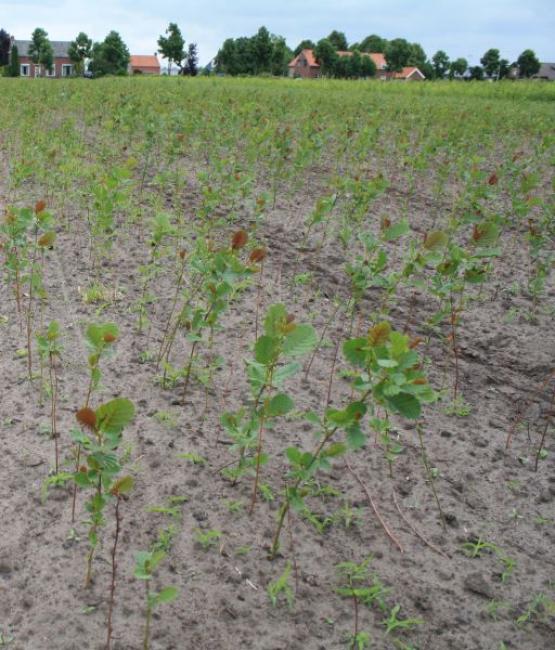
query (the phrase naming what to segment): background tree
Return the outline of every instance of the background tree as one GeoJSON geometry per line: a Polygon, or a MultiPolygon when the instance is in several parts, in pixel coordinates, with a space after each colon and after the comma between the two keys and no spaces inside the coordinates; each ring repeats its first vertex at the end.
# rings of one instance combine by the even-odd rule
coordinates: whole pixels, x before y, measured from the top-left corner
{"type": "Polygon", "coordinates": [[[347,39],[344,33],[334,30],[328,35],[327,39],[335,48],[336,51],[348,51],[348,44],[347,39]]]}
{"type": "Polygon", "coordinates": [[[436,78],[443,79],[446,75],[449,70],[450,66],[450,61],[448,56],[445,51],[439,50],[433,55],[432,59],[432,63],[434,71],[434,75],[436,78]]]}
{"type": "Polygon", "coordinates": [[[356,79],[361,77],[362,71],[362,58],[360,53],[357,49],[348,59],[347,73],[347,77],[356,79]]]}
{"type": "Polygon", "coordinates": [[[387,39],[385,39],[377,35],[373,34],[366,37],[361,41],[360,46],[360,52],[384,53],[388,43],[387,39]]]}
{"type": "Polygon", "coordinates": [[[284,38],[280,36],[272,36],[272,43],[271,70],[272,75],[279,76],[286,76],[288,73],[288,64],[293,57],[293,55],[284,38]]]}
{"type": "Polygon", "coordinates": [[[11,37],[4,29],[0,29],[0,67],[7,66],[9,63],[10,58],[9,56],[11,45],[11,37]]]}
{"type": "Polygon", "coordinates": [[[92,41],[84,32],[80,32],[74,41],[71,42],[68,48],[68,55],[74,66],[76,74],[80,75],[84,72],[86,60],[91,58],[92,54],[92,41]]]}
{"type": "Polygon", "coordinates": [[[308,39],[303,39],[297,46],[293,51],[293,55],[296,56],[304,49],[309,49],[313,50],[315,48],[315,44],[312,40],[308,39]]]}
{"type": "Polygon", "coordinates": [[[34,64],[43,66],[50,72],[52,69],[54,58],[53,49],[46,31],[41,28],[36,28],[33,32],[28,50],[28,54],[34,64]]]}
{"type": "Polygon", "coordinates": [[[255,74],[259,74],[265,72],[270,72],[273,47],[271,36],[267,28],[262,25],[253,39],[253,48],[254,58],[255,74]]]}
{"type": "Polygon", "coordinates": [[[407,40],[400,38],[396,38],[389,42],[385,50],[385,57],[387,64],[388,70],[397,72],[401,71],[403,67],[407,66],[413,52],[413,47],[407,40]]]}
{"type": "Polygon", "coordinates": [[[215,58],[215,66],[218,71],[227,74],[236,75],[239,67],[237,47],[234,38],[229,38],[224,41],[215,58]]]}
{"type": "Polygon", "coordinates": [[[529,49],[525,49],[519,56],[516,63],[519,71],[519,76],[528,78],[538,73],[541,65],[533,50],[529,49]]]}
{"type": "Polygon", "coordinates": [[[473,80],[483,80],[484,76],[484,69],[480,66],[476,65],[478,66],[469,67],[470,77],[473,80]]]}
{"type": "Polygon", "coordinates": [[[368,56],[361,56],[361,77],[365,78],[368,77],[375,77],[377,70],[376,65],[372,59],[368,56]]]}
{"type": "Polygon", "coordinates": [[[183,69],[183,74],[194,77],[198,75],[198,60],[197,43],[190,43],[188,47],[187,60],[185,65],[183,69]]]}
{"type": "Polygon", "coordinates": [[[466,59],[462,57],[460,57],[451,62],[449,69],[449,78],[452,79],[456,76],[461,76],[465,73],[468,68],[468,63],[466,59]]]}
{"type": "Polygon", "coordinates": [[[339,59],[336,48],[329,39],[321,39],[317,44],[314,53],[321,67],[322,74],[329,76],[335,76],[335,69],[339,59]]]}
{"type": "Polygon", "coordinates": [[[216,69],[220,72],[231,75],[246,75],[269,74],[282,75],[287,73],[287,66],[293,54],[287,46],[284,37],[271,35],[265,27],[261,27],[253,37],[242,37],[235,39],[226,39],[215,58],[216,69]]]}
{"type": "Polygon", "coordinates": [[[128,67],[130,59],[129,51],[118,32],[112,30],[102,43],[95,43],[93,47],[92,58],[89,68],[95,75],[126,75],[128,71],[128,67]]]}
{"type": "Polygon", "coordinates": [[[170,76],[172,63],[176,63],[181,73],[183,69],[183,61],[186,55],[184,50],[185,44],[181,31],[176,23],[170,23],[165,33],[168,36],[160,35],[158,42],[158,50],[161,55],[168,60],[168,69],[170,76]]]}
{"type": "Polygon", "coordinates": [[[506,59],[500,59],[499,65],[498,76],[499,79],[503,79],[508,77],[510,72],[510,62],[506,59]]]}
{"type": "Polygon", "coordinates": [[[421,69],[425,67],[427,63],[427,56],[422,46],[418,43],[411,43],[411,51],[406,64],[404,65],[415,66],[421,69]]]}
{"type": "Polygon", "coordinates": [[[481,63],[485,72],[489,77],[498,76],[499,70],[500,58],[500,54],[498,49],[491,48],[484,54],[480,60],[481,63]]]}
{"type": "Polygon", "coordinates": [[[11,50],[10,57],[10,61],[7,70],[7,75],[10,77],[20,77],[20,61],[18,49],[16,45],[14,44],[11,50]]]}

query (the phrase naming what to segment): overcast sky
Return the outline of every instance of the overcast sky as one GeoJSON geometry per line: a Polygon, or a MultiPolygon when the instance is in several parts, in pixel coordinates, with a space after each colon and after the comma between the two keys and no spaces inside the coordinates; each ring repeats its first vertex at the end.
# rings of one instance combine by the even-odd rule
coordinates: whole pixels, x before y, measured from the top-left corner
{"type": "Polygon", "coordinates": [[[201,63],[205,64],[214,56],[225,38],[252,35],[263,24],[273,33],[284,36],[293,49],[304,37],[316,40],[325,36],[333,29],[344,31],[350,43],[357,41],[372,33],[388,38],[402,37],[421,44],[429,56],[439,49],[445,50],[451,58],[463,56],[476,65],[484,52],[491,47],[499,48],[502,56],[513,62],[524,49],[532,48],[541,61],[555,61],[555,0],[383,0],[285,0],[269,2],[258,0],[205,0],[201,2],[188,0],[0,0],[0,26],[20,39],[28,39],[34,27],[44,27],[52,40],[73,40],[79,31],[84,31],[95,40],[101,40],[112,28],[120,32],[132,54],[149,54],[156,50],[158,37],[166,29],[168,22],[177,22],[187,43],[197,42],[201,63]]]}

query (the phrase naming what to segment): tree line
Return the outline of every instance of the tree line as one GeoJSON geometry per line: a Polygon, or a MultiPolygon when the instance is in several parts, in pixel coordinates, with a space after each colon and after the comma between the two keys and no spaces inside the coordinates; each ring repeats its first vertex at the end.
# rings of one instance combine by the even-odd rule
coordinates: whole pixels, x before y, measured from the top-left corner
{"type": "MultiPolygon", "coordinates": [[[[129,49],[117,31],[111,31],[102,42],[94,42],[84,32],[80,32],[74,40],[69,43],[68,56],[74,67],[74,75],[81,76],[87,71],[95,76],[114,75],[127,75],[130,58],[129,49]]],[[[198,60],[197,45],[191,42],[185,51],[185,41],[177,24],[170,23],[165,33],[158,38],[158,52],[167,59],[170,73],[172,64],[175,64],[180,74],[194,76],[198,73],[198,60]]],[[[27,53],[33,63],[51,72],[54,64],[54,51],[46,30],[36,27],[31,36],[31,41],[27,53]]],[[[20,75],[20,55],[16,44],[12,45],[11,35],[5,30],[0,28],[0,70],[6,76],[16,77],[20,75]]]]}
{"type": "Polygon", "coordinates": [[[304,49],[312,49],[325,76],[340,78],[373,77],[376,72],[375,65],[365,53],[383,53],[388,71],[398,72],[407,66],[416,66],[428,79],[461,78],[482,79],[486,77],[496,79],[509,77],[512,69],[517,77],[528,78],[539,72],[540,63],[532,49],[525,49],[513,64],[501,57],[499,49],[491,48],[480,59],[481,65],[469,67],[468,61],[462,57],[451,59],[445,51],[439,50],[429,59],[420,43],[412,43],[403,38],[387,39],[373,33],[359,42],[349,44],[344,33],[336,30],[317,42],[307,39],[300,42],[294,50],[289,49],[283,37],[270,34],[266,27],[261,27],[254,36],[227,39],[219,50],[214,62],[218,72],[233,75],[246,75],[269,74],[282,76],[288,74],[288,63],[304,49]],[[349,56],[340,54],[349,51],[349,56]]]}

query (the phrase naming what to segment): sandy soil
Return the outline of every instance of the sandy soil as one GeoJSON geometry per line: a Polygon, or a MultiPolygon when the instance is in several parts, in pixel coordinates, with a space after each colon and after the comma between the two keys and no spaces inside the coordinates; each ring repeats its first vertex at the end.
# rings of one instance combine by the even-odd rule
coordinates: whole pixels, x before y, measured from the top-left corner
{"type": "MultiPolygon", "coordinates": [[[[340,458],[323,481],[342,495],[312,500],[313,510],[322,518],[336,514],[334,523],[321,534],[307,521],[291,515],[283,538],[282,555],[271,563],[267,557],[285,465],[283,451],[291,443],[311,444],[313,430],[293,417],[266,434],[270,459],[262,477],[277,497],[271,502],[260,501],[253,517],[247,514],[251,485],[245,478],[233,487],[218,471],[232,460],[219,419],[223,410],[238,408],[249,396],[243,364],[253,343],[256,285],[244,291],[225,314],[214,344],[224,363],[208,393],[194,381],[184,404],[179,387],[163,389],[155,381],[154,365],[140,355],[147,349],[155,352],[172,293],[169,273],[159,278],[150,334],[135,332],[136,318],[129,306],[139,297],[138,266],[145,261],[145,247],[122,234],[105,274],[111,286],[117,277],[118,296],[102,305],[82,302],[82,290],[91,284],[84,225],[72,214],[72,232],[59,231],[57,245],[47,258],[49,303],[44,319],[57,318],[62,325],[64,350],[59,374],[61,446],[65,455],[71,450],[67,433],[86,392],[85,324],[95,321],[115,321],[122,331],[115,356],[104,362],[99,402],[121,394],[136,403],[137,416],[124,435],[137,488],[124,504],[114,629],[114,650],[140,649],[144,616],[144,586],[133,577],[134,552],[149,547],[162,527],[175,526],[174,543],[154,582],[156,587],[172,584],[180,588],[179,599],[158,609],[153,622],[152,650],[213,649],[320,650],[343,648],[353,628],[353,602],[338,596],[337,563],[372,558],[371,573],[388,587],[387,606],[401,605],[400,618],[420,618],[423,623],[397,635],[397,646],[385,632],[383,611],[361,607],[359,628],[370,632],[373,648],[418,648],[422,650],[548,650],[555,646],[555,618],[541,604],[526,623],[515,623],[539,594],[555,599],[555,445],[551,431],[546,443],[547,456],[534,472],[535,450],[549,414],[555,331],[548,315],[535,312],[530,297],[512,294],[509,286],[526,272],[526,252],[506,235],[503,255],[481,300],[470,301],[459,331],[461,390],[470,412],[465,416],[446,415],[441,404],[426,410],[423,420],[428,456],[439,473],[435,482],[448,525],[444,531],[423,469],[415,427],[395,421],[402,449],[390,479],[381,448],[371,443],[348,460],[366,488],[362,488],[340,458]],[[266,590],[291,561],[295,606],[271,605],[266,590]],[[515,563],[511,575],[502,582],[503,565],[493,552],[472,559],[463,552],[463,543],[479,538],[495,544],[515,563]],[[165,503],[170,496],[186,496],[179,519],[147,509],[165,503]],[[207,551],[194,539],[196,530],[220,530],[220,540],[207,551]],[[402,549],[402,553],[385,533],[367,498],[368,493],[402,549]],[[357,513],[348,528],[337,514],[346,503],[357,513]],[[207,460],[196,465],[178,455],[193,452],[207,460]],[[514,428],[512,446],[505,451],[506,436],[514,428]],[[233,501],[244,505],[237,513],[233,501]]],[[[71,523],[71,488],[52,489],[43,505],[40,488],[52,465],[53,444],[48,435],[48,405],[39,406],[37,389],[26,380],[26,360],[16,352],[24,346],[10,286],[0,285],[1,340],[0,374],[2,479],[0,490],[0,644],[15,650],[96,650],[104,647],[113,521],[111,513],[95,563],[95,581],[88,591],[83,585],[87,544],[83,495],[79,496],[77,522],[71,523]]],[[[320,333],[334,309],[333,296],[348,296],[341,251],[331,242],[317,251],[318,231],[303,249],[298,230],[318,191],[316,179],[313,193],[278,200],[257,234],[270,250],[265,266],[262,307],[283,301],[299,322],[311,322],[320,333]],[[299,283],[298,273],[311,273],[307,284],[299,283]]],[[[344,339],[350,323],[339,317],[332,322],[306,381],[301,374],[287,384],[298,410],[323,409],[336,341],[344,339]]],[[[415,336],[434,308],[424,296],[406,294],[392,310],[392,322],[401,329],[409,318],[415,336]]],[[[454,359],[436,336],[428,347],[431,381],[438,388],[451,386],[454,359]]],[[[400,214],[405,196],[393,187],[376,201],[367,220],[377,222],[383,213],[400,214]]],[[[430,224],[425,193],[411,203],[411,224],[423,233],[430,224]]],[[[369,291],[354,326],[363,329],[378,297],[369,291]]],[[[338,371],[333,381],[332,404],[339,404],[350,391],[338,371]]],[[[175,349],[175,361],[184,361],[188,345],[180,339],[175,349]]],[[[546,300],[552,302],[555,294],[551,285],[546,300]]],[[[340,355],[336,370],[346,367],[340,355]]]]}

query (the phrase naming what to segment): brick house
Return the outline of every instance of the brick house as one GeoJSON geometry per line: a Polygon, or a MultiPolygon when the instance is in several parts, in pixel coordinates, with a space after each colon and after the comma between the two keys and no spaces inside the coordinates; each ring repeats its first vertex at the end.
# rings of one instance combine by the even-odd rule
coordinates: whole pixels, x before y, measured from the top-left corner
{"type": "Polygon", "coordinates": [[[320,66],[317,62],[313,50],[309,49],[303,49],[288,65],[290,77],[301,78],[318,78],[320,75],[320,66]]]}
{"type": "Polygon", "coordinates": [[[33,63],[28,53],[31,40],[18,40],[12,39],[12,45],[17,46],[20,62],[20,76],[30,78],[46,77],[49,78],[60,78],[73,76],[74,66],[68,55],[68,49],[71,42],[59,41],[50,41],[52,46],[54,55],[52,68],[50,72],[42,65],[33,63]]]}
{"type": "MultiPolygon", "coordinates": [[[[425,79],[424,74],[415,66],[405,66],[401,72],[391,72],[387,71],[387,64],[383,53],[361,53],[361,56],[366,56],[371,58],[376,66],[376,78],[383,80],[391,79],[410,80],[416,80],[420,81],[425,79]]],[[[321,77],[320,68],[312,49],[303,49],[288,65],[290,77],[313,78],[321,77]]],[[[341,57],[350,57],[354,53],[350,51],[338,51],[337,54],[341,57]]]]}
{"type": "Polygon", "coordinates": [[[160,75],[161,69],[157,54],[152,55],[131,55],[128,71],[133,75],[139,74],[150,75],[160,75]]]}

